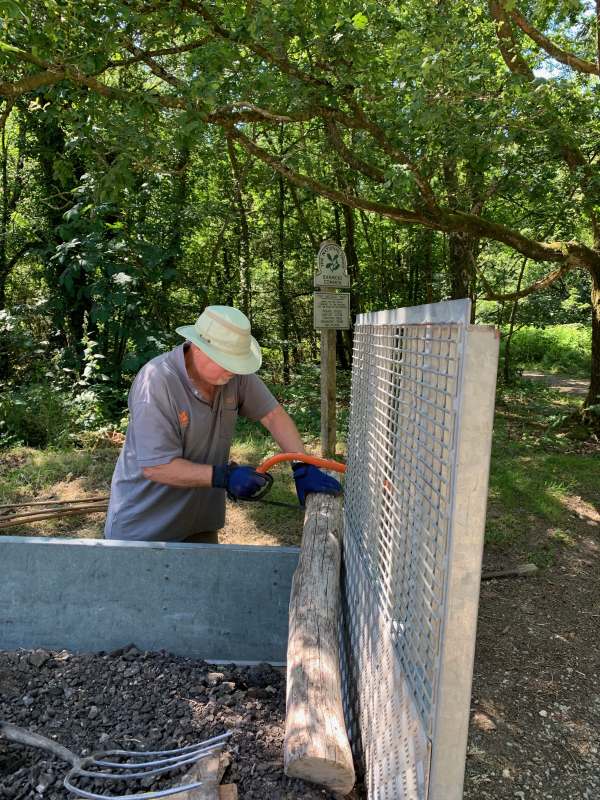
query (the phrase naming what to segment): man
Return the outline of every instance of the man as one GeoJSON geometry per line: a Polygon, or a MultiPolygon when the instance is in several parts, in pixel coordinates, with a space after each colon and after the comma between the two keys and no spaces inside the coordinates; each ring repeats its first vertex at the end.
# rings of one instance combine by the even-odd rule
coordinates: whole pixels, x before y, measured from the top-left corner
{"type": "MultiPolygon", "coordinates": [[[[136,376],[129,394],[129,425],[125,442],[114,471],[105,530],[105,538],[148,541],[176,541],[218,543],[218,529],[224,526],[226,493],[239,498],[253,496],[266,482],[252,467],[227,464],[237,415],[260,421],[284,452],[305,452],[296,425],[256,374],[262,362],[260,347],[251,335],[249,319],[237,309],[224,306],[208,306],[194,324],[176,329],[186,341],[171,351],[150,361],[136,376]]],[[[315,467],[298,462],[292,466],[299,500],[303,505],[305,494],[312,492],[339,493],[342,489],[337,481],[315,467]]]]}

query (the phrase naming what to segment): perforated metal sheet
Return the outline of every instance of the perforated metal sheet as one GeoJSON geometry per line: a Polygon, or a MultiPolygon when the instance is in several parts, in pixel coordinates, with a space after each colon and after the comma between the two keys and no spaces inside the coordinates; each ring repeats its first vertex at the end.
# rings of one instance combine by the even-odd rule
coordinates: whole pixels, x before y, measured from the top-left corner
{"type": "MultiPolygon", "coordinates": [[[[350,428],[345,500],[342,649],[344,703],[353,747],[364,768],[369,798],[385,800],[427,799],[439,717],[439,697],[444,673],[444,637],[448,622],[449,580],[461,430],[461,414],[465,380],[465,355],[468,339],[478,331],[467,324],[471,307],[465,301],[358,317],[355,329],[350,428]],[[418,325],[419,316],[434,321],[418,325]],[[451,322],[443,324],[444,312],[451,322]]],[[[468,582],[467,606],[476,608],[479,571],[476,583],[468,582]]],[[[474,622],[469,621],[468,642],[474,639],[474,622]]],[[[494,366],[488,363],[484,371],[488,381],[494,366]]],[[[489,441],[484,447],[489,462],[489,441]]],[[[457,711],[464,718],[468,707],[457,711]]],[[[486,392],[494,392],[494,379],[486,392]]]]}

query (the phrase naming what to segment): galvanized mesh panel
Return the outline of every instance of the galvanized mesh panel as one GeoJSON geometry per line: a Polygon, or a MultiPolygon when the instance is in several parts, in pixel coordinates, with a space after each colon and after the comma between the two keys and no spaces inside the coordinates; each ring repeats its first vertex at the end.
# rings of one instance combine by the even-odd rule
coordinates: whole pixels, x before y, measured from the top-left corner
{"type": "Polygon", "coordinates": [[[427,797],[438,697],[441,654],[446,605],[462,383],[463,358],[469,310],[469,303],[431,306],[433,323],[416,324],[420,309],[359,318],[355,329],[351,411],[345,502],[342,650],[344,703],[353,747],[364,768],[369,798],[385,800],[420,800],[427,797]],[[438,321],[445,311],[451,316],[448,325],[438,321]]]}

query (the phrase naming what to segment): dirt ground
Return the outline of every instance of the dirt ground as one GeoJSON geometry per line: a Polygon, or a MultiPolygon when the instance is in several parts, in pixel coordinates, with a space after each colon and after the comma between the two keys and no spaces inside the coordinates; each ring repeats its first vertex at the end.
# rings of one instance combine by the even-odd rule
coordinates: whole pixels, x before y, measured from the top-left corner
{"type": "MultiPolygon", "coordinates": [[[[555,565],[527,578],[484,580],[481,593],[464,793],[465,800],[597,800],[600,796],[600,512],[582,501],[573,508],[573,526],[578,536],[576,545],[563,551],[555,565]]],[[[69,746],[79,749],[115,745],[136,747],[173,746],[234,729],[232,762],[225,779],[238,784],[241,800],[287,800],[330,796],[302,784],[285,780],[282,771],[282,745],[284,725],[284,693],[282,672],[267,667],[251,671],[229,667],[215,667],[163,654],[132,653],[77,656],[57,653],[39,668],[28,654],[0,653],[0,717],[27,726],[33,724],[69,746]],[[207,674],[213,671],[224,674],[211,684],[207,674]],[[126,691],[117,703],[115,696],[116,686],[126,691]]],[[[64,769],[58,762],[15,746],[0,745],[0,798],[10,800],[63,799],[55,781],[64,769]]],[[[502,555],[490,549],[485,556],[483,573],[510,566],[502,555]]],[[[230,517],[227,534],[233,539],[240,535],[239,520],[230,517]]]]}
{"type": "Polygon", "coordinates": [[[566,375],[553,375],[539,371],[529,370],[523,372],[523,378],[538,383],[542,383],[547,386],[556,390],[560,393],[579,396],[584,396],[588,393],[589,387],[589,380],[571,377],[566,375]]]}
{"type": "MultiPolygon", "coordinates": [[[[568,496],[568,521],[558,535],[568,532],[568,539],[549,555],[548,564],[534,576],[484,581],[481,590],[464,795],[465,800],[600,800],[600,487],[599,478],[597,499],[568,496]]],[[[198,698],[185,691],[186,682],[164,684],[165,696],[154,697],[147,711],[157,721],[152,724],[168,736],[165,720],[182,719],[189,725],[180,735],[219,733],[232,713],[239,715],[233,721],[254,738],[255,745],[238,744],[229,774],[231,782],[239,782],[241,798],[310,798],[324,795],[299,793],[299,787],[281,783],[281,746],[283,726],[283,689],[272,674],[273,698],[240,696],[241,708],[232,710],[224,691],[225,703],[221,703],[218,690],[200,689],[198,698]],[[185,716],[170,715],[163,704],[177,700],[185,716]],[[252,783],[262,762],[266,782],[252,783]]],[[[56,679],[62,670],[68,682],[45,689],[31,664],[14,678],[9,654],[0,654],[0,716],[10,712],[21,725],[31,720],[29,709],[41,704],[45,695],[62,700],[60,691],[75,688],[82,703],[81,711],[64,705],[70,721],[64,733],[66,745],[91,747],[104,735],[115,736],[111,719],[91,727],[82,708],[101,707],[104,686],[112,686],[110,662],[101,663],[109,678],[94,683],[89,692],[76,678],[70,684],[64,667],[55,666],[56,679]],[[34,703],[24,706],[24,699],[33,697],[34,703]]],[[[221,542],[266,545],[298,544],[302,523],[301,512],[241,503],[228,505],[227,525],[221,536],[221,542]]],[[[522,552],[540,552],[549,535],[541,521],[526,516],[515,518],[522,549],[521,554],[487,546],[484,556],[484,572],[508,568],[523,559],[522,552]]],[[[95,537],[101,535],[103,514],[80,518],[65,518],[56,528],[38,523],[19,531],[21,535],[72,535],[95,537]]],[[[28,769],[36,780],[47,767],[30,765],[29,756],[11,746],[7,756],[0,743],[0,780],[15,768],[21,771],[22,786],[28,769]]],[[[98,493],[99,489],[76,477],[52,488],[56,500],[98,493]]],[[[177,660],[165,655],[147,655],[134,657],[134,664],[159,664],[152,659],[163,658],[158,675],[180,670],[177,660]]],[[[223,681],[237,684],[232,694],[249,691],[253,683],[230,667],[223,681]]],[[[600,445],[576,442],[572,450],[597,457],[600,466],[600,445]]],[[[0,797],[17,800],[54,796],[48,793],[5,795],[0,788],[0,797]]],[[[60,716],[57,712],[42,723],[51,731],[60,716]]],[[[155,743],[157,732],[139,738],[142,743],[155,743]]],[[[67,663],[75,671],[78,657],[72,656],[67,663]]],[[[503,511],[490,506],[489,519],[503,511]]],[[[139,702],[138,690],[132,687],[132,702],[139,702]]],[[[141,708],[130,707],[134,723],[141,708]]],[[[56,727],[57,737],[63,740],[63,732],[56,727]]]]}
{"type": "MultiPolygon", "coordinates": [[[[473,684],[470,732],[466,767],[465,796],[466,800],[533,800],[544,798],[555,800],[597,800],[600,796],[600,530],[600,509],[581,500],[573,503],[569,528],[574,538],[570,547],[561,550],[555,564],[532,577],[486,581],[482,583],[473,684]]],[[[484,556],[484,572],[509,566],[497,552],[490,548],[484,556]]]]}

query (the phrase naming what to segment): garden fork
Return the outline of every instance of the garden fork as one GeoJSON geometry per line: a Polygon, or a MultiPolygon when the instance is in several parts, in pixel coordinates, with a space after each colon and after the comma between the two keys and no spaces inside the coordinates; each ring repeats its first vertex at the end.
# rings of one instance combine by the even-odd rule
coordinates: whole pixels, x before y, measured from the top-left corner
{"type": "Polygon", "coordinates": [[[204,782],[198,781],[171,787],[161,790],[130,794],[98,794],[84,789],[77,785],[80,778],[99,780],[127,781],[154,778],[187,765],[192,766],[201,759],[213,754],[224,746],[231,731],[201,742],[172,750],[142,751],[111,750],[103,752],[94,752],[90,756],[80,757],[62,745],[39,734],[31,732],[7,722],[0,721],[0,735],[11,741],[48,751],[71,765],[71,769],[63,780],[64,787],[77,796],[91,800],[149,800],[177,795],[200,787],[204,782]],[[124,758],[125,762],[105,760],[110,757],[124,758]]]}

